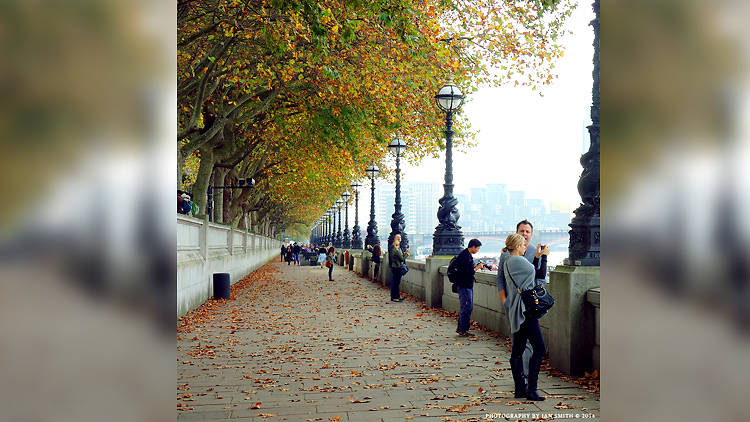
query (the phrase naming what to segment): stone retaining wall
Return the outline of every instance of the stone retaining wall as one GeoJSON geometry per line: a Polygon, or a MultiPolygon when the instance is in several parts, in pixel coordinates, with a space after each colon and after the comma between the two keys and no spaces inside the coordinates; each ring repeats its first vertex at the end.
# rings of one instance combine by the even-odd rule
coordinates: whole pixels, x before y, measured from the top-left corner
{"type": "Polygon", "coordinates": [[[183,215],[177,215],[177,317],[181,316],[198,307],[213,295],[212,273],[226,272],[230,274],[230,280],[232,284],[274,258],[278,259],[282,242],[270,238],[245,231],[183,215]]]}

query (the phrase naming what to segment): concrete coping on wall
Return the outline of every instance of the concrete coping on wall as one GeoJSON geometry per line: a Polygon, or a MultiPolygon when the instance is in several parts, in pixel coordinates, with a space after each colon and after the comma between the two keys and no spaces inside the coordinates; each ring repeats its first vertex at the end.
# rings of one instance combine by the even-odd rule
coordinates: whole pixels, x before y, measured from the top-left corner
{"type": "Polygon", "coordinates": [[[411,268],[416,270],[425,271],[426,266],[426,262],[421,260],[416,260],[407,258],[406,261],[407,267],[411,268]]]}
{"type": "Polygon", "coordinates": [[[493,286],[497,286],[497,271],[479,271],[475,273],[475,283],[483,284],[493,286]]]}
{"type": "Polygon", "coordinates": [[[193,217],[181,214],[177,214],[177,220],[178,220],[195,225],[200,226],[203,224],[203,220],[193,217]]]}
{"type": "Polygon", "coordinates": [[[586,300],[590,303],[595,306],[600,307],[600,289],[599,287],[597,288],[593,288],[588,290],[586,296],[586,300]]]}
{"type": "MultiPolygon", "coordinates": [[[[484,284],[494,286],[496,286],[497,282],[497,271],[477,271],[475,274],[475,283],[484,284]]],[[[446,276],[448,267],[449,266],[445,265],[440,267],[438,271],[441,275],[446,276]]]]}

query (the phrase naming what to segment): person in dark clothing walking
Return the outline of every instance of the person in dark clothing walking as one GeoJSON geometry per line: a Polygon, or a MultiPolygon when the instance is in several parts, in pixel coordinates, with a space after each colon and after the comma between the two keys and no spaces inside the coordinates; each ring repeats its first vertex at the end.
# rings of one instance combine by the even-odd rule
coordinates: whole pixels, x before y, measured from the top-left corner
{"type": "Polygon", "coordinates": [[[284,262],[284,260],[286,253],[286,246],[284,246],[283,243],[281,247],[280,262],[284,262]]]}
{"type": "Polygon", "coordinates": [[[470,318],[473,308],[473,286],[475,279],[475,272],[485,265],[480,262],[475,265],[472,255],[477,253],[481,246],[481,242],[477,239],[471,239],[468,244],[467,248],[460,252],[456,259],[455,265],[458,276],[456,284],[458,292],[460,308],[457,323],[457,328],[456,332],[463,337],[470,337],[475,336],[468,332],[470,325],[470,318]]]}
{"type": "Polygon", "coordinates": [[[293,260],[293,250],[291,245],[288,245],[286,249],[286,254],[285,259],[288,265],[292,265],[291,264],[293,260]]]}

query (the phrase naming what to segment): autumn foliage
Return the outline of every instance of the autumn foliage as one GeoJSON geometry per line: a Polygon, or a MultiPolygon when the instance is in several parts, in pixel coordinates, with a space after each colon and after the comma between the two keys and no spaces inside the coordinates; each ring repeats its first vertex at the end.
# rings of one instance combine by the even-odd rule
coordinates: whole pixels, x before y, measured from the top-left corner
{"type": "MultiPolygon", "coordinates": [[[[258,183],[254,190],[216,191],[217,220],[236,225],[248,214],[255,225],[268,233],[270,228],[308,227],[335,201],[351,181],[364,178],[364,168],[374,161],[387,171],[390,165],[384,161],[386,146],[394,136],[400,136],[411,146],[406,158],[414,163],[443,149],[442,133],[443,117],[434,104],[434,95],[442,84],[451,79],[468,95],[482,85],[507,83],[528,85],[532,90],[553,80],[552,64],[563,53],[556,41],[572,6],[565,0],[518,1],[504,0],[385,0],[379,1],[295,0],[178,0],[178,183],[193,193],[201,210],[205,210],[207,185],[232,185],[238,178],[253,177],[258,183]]],[[[470,144],[473,132],[459,116],[455,141],[458,146],[470,144]]]]}

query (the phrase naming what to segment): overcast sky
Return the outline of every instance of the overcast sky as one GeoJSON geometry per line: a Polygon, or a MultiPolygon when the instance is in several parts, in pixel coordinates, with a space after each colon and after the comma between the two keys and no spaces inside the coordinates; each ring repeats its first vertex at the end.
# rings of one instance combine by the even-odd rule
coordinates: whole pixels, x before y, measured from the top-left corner
{"type": "MultiPolygon", "coordinates": [[[[581,202],[576,186],[582,169],[578,159],[588,146],[588,132],[584,129],[590,122],[591,91],[592,87],[593,30],[589,23],[594,17],[589,1],[581,1],[571,17],[569,27],[574,33],[565,37],[566,53],[556,66],[558,77],[552,85],[543,87],[544,98],[527,87],[484,88],[473,94],[463,110],[474,129],[478,130],[477,147],[466,153],[454,152],[454,192],[468,194],[470,188],[495,183],[506,183],[510,189],[526,191],[528,197],[568,203],[571,211],[581,202]]],[[[445,167],[445,154],[438,159],[425,159],[417,168],[404,164],[402,174],[405,181],[437,181],[442,183],[445,167]]]]}

